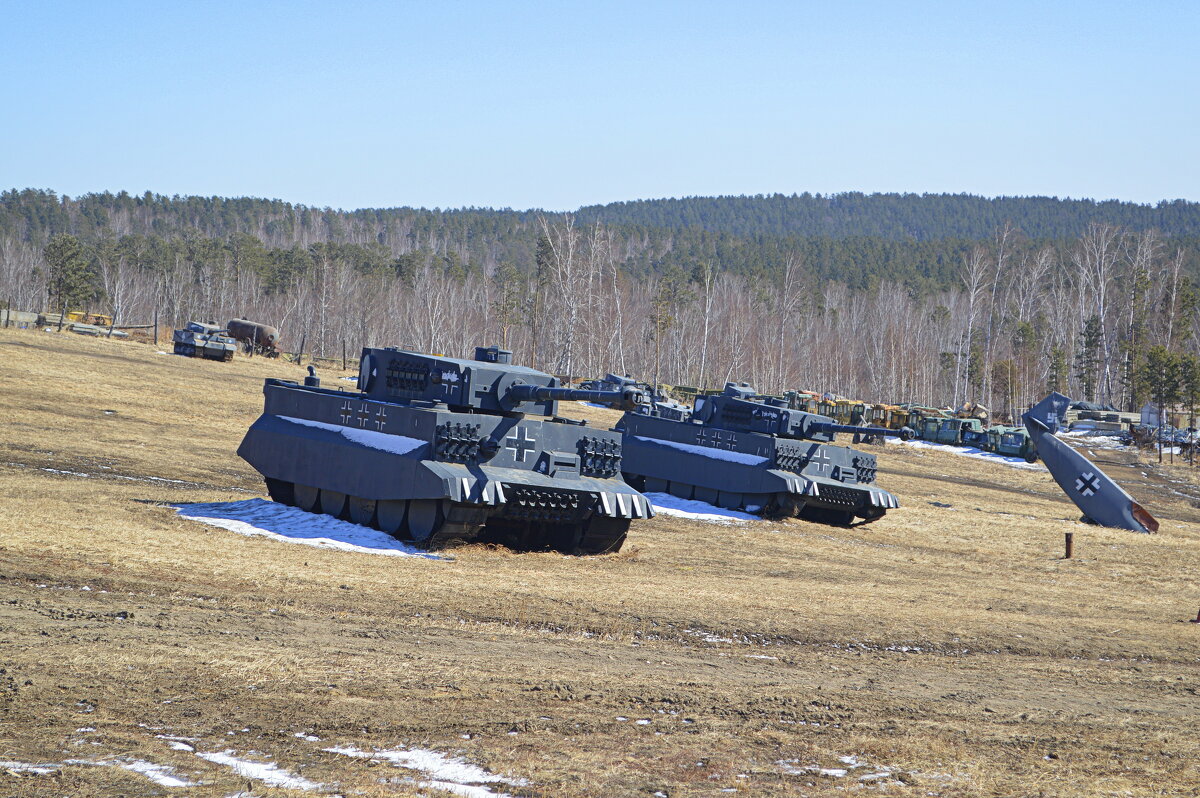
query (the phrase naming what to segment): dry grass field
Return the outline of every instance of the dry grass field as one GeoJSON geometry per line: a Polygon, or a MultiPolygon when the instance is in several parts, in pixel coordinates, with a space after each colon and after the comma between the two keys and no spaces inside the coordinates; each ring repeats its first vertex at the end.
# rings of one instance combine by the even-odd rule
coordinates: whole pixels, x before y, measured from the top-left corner
{"type": "MultiPolygon", "coordinates": [[[[662,516],[635,525],[621,554],[583,559],[478,546],[456,549],[450,561],[334,551],[239,535],[178,517],[172,503],[240,500],[263,495],[259,477],[233,453],[260,408],[263,376],[302,376],[296,366],[256,358],[225,364],[160,354],[152,345],[3,329],[0,333],[0,390],[5,416],[0,449],[0,796],[181,795],[365,795],[662,796],[879,794],[901,796],[1130,796],[1200,794],[1200,625],[1189,623],[1200,604],[1200,488],[1188,468],[1119,463],[1120,453],[1096,452],[1163,523],[1156,537],[1084,526],[1047,474],[897,445],[880,449],[880,482],[905,505],[875,524],[843,530],[794,520],[715,524],[662,516]],[[463,759],[509,781],[459,787],[388,760],[327,750],[424,749],[463,759]],[[171,786],[137,771],[150,763],[195,786],[171,786]],[[1075,532],[1075,560],[1060,559],[1066,531],[1075,532]],[[229,759],[273,764],[276,770],[238,770],[229,759]]],[[[611,423],[615,415],[573,404],[563,410],[611,423]]]]}

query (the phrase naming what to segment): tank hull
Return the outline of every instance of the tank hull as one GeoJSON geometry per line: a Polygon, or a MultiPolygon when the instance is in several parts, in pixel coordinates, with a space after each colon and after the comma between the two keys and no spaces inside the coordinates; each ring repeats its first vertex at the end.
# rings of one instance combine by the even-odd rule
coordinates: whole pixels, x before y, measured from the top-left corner
{"type": "Polygon", "coordinates": [[[358,395],[267,380],[264,414],[250,427],[238,451],[283,501],[372,524],[431,548],[456,540],[495,540],[520,548],[552,548],[584,554],[618,550],[630,520],[652,516],[650,501],[620,479],[620,434],[532,416],[500,416],[452,411],[444,406],[399,405],[358,395]],[[436,517],[432,522],[413,522],[409,515],[418,507],[436,517]]]}
{"type": "Polygon", "coordinates": [[[765,434],[708,428],[701,424],[626,413],[619,426],[623,433],[623,467],[627,479],[648,492],[670,492],[682,498],[695,498],[732,509],[773,515],[796,515],[816,521],[839,524],[876,520],[900,504],[894,495],[874,485],[875,457],[850,448],[812,441],[781,438],[765,434]]]}

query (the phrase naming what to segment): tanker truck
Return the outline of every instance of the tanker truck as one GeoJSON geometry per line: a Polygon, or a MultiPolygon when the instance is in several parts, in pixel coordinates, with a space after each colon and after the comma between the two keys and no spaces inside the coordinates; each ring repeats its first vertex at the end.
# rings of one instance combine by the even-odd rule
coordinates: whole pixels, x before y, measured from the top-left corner
{"type": "Polygon", "coordinates": [[[280,351],[278,347],[280,338],[278,329],[272,326],[240,318],[228,322],[227,327],[229,334],[242,345],[244,351],[252,355],[258,354],[273,358],[279,357],[280,351]]]}

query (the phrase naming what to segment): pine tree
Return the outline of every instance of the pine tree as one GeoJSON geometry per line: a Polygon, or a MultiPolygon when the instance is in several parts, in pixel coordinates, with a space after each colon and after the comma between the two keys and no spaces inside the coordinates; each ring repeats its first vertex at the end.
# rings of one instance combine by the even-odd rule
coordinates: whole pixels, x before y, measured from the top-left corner
{"type": "Polygon", "coordinates": [[[1101,326],[1101,320],[1099,316],[1091,316],[1085,323],[1084,329],[1080,334],[1080,347],[1075,359],[1076,378],[1079,382],[1085,400],[1090,402],[1095,401],[1097,384],[1097,372],[1100,362],[1100,349],[1102,333],[1101,326]]]}
{"type": "Polygon", "coordinates": [[[99,275],[85,247],[75,236],[68,234],[58,234],[51,238],[44,251],[49,270],[48,288],[52,305],[64,313],[72,307],[83,305],[99,297],[101,293],[99,275]]]}
{"type": "Polygon", "coordinates": [[[1068,371],[1066,353],[1062,347],[1052,347],[1050,354],[1050,363],[1046,387],[1049,392],[1065,393],[1068,386],[1068,371]]]}

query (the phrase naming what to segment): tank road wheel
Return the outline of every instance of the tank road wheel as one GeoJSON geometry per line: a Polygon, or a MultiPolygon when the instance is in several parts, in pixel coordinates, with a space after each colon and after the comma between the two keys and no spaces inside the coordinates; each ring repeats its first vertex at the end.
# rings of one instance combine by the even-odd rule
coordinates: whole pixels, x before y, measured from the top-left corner
{"type": "Polygon", "coordinates": [[[675,497],[686,500],[690,500],[693,495],[693,486],[684,483],[674,482],[670,482],[668,486],[668,492],[675,497]]]}
{"type": "Polygon", "coordinates": [[[719,496],[719,490],[697,486],[693,490],[693,499],[713,505],[717,504],[719,496]]]}
{"type": "Polygon", "coordinates": [[[764,512],[771,503],[771,495],[764,493],[742,493],[743,505],[747,512],[760,513],[764,512]]]}
{"type": "Polygon", "coordinates": [[[799,514],[800,518],[813,522],[837,526],[849,527],[854,520],[854,512],[809,506],[802,509],[799,514]]]}
{"type": "Polygon", "coordinates": [[[742,494],[722,491],[719,492],[717,505],[725,509],[736,510],[743,506],[744,500],[742,494]]]}
{"type": "Polygon", "coordinates": [[[858,517],[862,519],[858,525],[870,523],[883,517],[886,513],[886,508],[871,506],[861,508],[858,512],[858,517]]]}
{"type": "Polygon", "coordinates": [[[294,487],[292,483],[282,480],[267,478],[265,480],[268,494],[273,501],[281,504],[290,506],[295,504],[294,487]]]}
{"type": "MultiPolygon", "coordinates": [[[[644,480],[644,492],[668,493],[669,484],[667,480],[647,476],[644,480]]],[[[633,486],[633,483],[626,479],[627,483],[633,486]]]]}
{"type": "Polygon", "coordinates": [[[630,523],[630,519],[620,519],[593,515],[586,523],[583,530],[583,534],[573,552],[577,555],[598,555],[619,552],[625,540],[630,523]]]}
{"type": "Polygon", "coordinates": [[[294,487],[294,493],[297,507],[311,513],[317,508],[320,490],[314,487],[297,484],[294,487]]]}
{"type": "Polygon", "coordinates": [[[429,541],[442,522],[442,514],[437,500],[421,499],[413,499],[408,502],[409,506],[407,524],[409,532],[416,543],[423,545],[429,541]]]}
{"type": "Polygon", "coordinates": [[[773,518],[800,517],[805,507],[805,499],[801,496],[789,493],[774,494],[764,511],[764,515],[773,518]]]}
{"type": "Polygon", "coordinates": [[[319,497],[319,506],[322,513],[335,517],[340,517],[344,513],[347,498],[346,494],[326,489],[321,489],[319,497]]]}
{"type": "Polygon", "coordinates": [[[406,537],[405,520],[408,506],[408,502],[404,500],[384,500],[376,502],[378,525],[380,529],[398,538],[404,539],[406,537]]]}
{"type": "Polygon", "coordinates": [[[350,497],[349,502],[349,514],[352,521],[357,524],[365,526],[370,526],[375,518],[377,502],[374,500],[364,499],[356,497],[350,497]]]}

